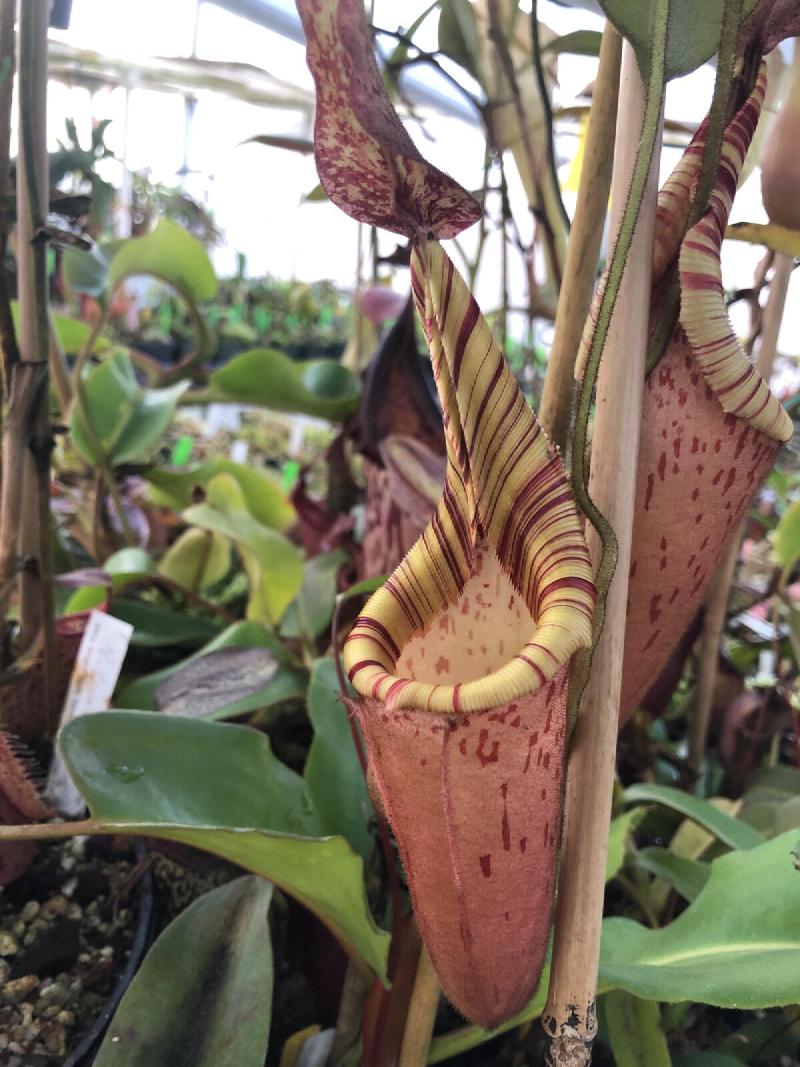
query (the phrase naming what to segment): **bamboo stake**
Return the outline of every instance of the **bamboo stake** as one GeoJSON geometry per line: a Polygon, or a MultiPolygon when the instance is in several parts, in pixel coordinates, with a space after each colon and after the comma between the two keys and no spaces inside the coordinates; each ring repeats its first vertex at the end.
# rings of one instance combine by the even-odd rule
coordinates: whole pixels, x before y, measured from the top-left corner
{"type": "Polygon", "coordinates": [[[610,188],[613,159],[613,138],[616,125],[622,38],[609,21],[603,33],[598,74],[595,83],[580,178],[576,208],[566,252],[563,283],[559,296],[554,329],[554,339],[547,366],[539,414],[540,423],[550,439],[564,452],[569,435],[574,393],[574,365],[593,292],[610,188]]]}
{"type": "Polygon", "coordinates": [[[0,85],[0,336],[2,380],[4,395],[8,397],[12,367],[20,360],[11,311],[10,294],[5,264],[9,233],[10,211],[13,195],[13,185],[10,175],[11,112],[13,93],[15,62],[15,24],[16,0],[0,0],[0,69],[3,79],[0,85]]]}
{"type": "MultiPolygon", "coordinates": [[[[605,625],[597,646],[574,737],[566,782],[565,821],[549,998],[543,1022],[551,1040],[549,1058],[554,1067],[575,1067],[589,1063],[596,1027],[595,1002],[604,889],[604,877],[614,775],[638,443],[642,404],[659,153],[655,151],[605,348],[597,386],[590,486],[590,495],[616,532],[619,558],[606,603],[605,625]]],[[[623,45],[619,120],[617,128],[612,189],[612,229],[616,234],[626,200],[644,112],[645,91],[631,47],[623,45]]],[[[589,544],[595,561],[600,557],[599,539],[592,535],[589,544]]]]}
{"type": "MultiPolygon", "coordinates": [[[[689,733],[688,763],[692,771],[699,776],[704,761],[717,675],[718,657],[742,536],[740,527],[718,567],[705,599],[703,626],[698,649],[698,668],[689,733]]],[[[774,271],[763,316],[761,339],[756,362],[756,366],[763,379],[768,382],[772,376],[780,327],[783,316],[793,264],[793,259],[782,253],[775,253],[774,271]]]]}
{"type": "Polygon", "coordinates": [[[440,993],[440,986],[427,950],[423,944],[421,949],[413,989],[410,1000],[398,1067],[423,1067],[426,1063],[438,1006],[440,993]]]}

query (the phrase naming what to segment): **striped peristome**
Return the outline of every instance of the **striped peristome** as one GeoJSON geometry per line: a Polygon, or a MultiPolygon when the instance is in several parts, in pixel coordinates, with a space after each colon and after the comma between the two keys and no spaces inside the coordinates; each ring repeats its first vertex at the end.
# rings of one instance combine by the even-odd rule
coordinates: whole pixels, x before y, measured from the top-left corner
{"type": "Polygon", "coordinates": [[[491,708],[537,690],[555,676],[575,650],[589,644],[594,588],[585,537],[560,458],[544,436],[471,293],[438,242],[429,241],[415,249],[412,259],[413,291],[428,339],[443,412],[448,459],[443,498],[423,535],[381,589],[372,596],[347,639],[343,655],[351,681],[360,694],[392,705],[455,714],[491,708]],[[534,621],[527,639],[517,648],[508,648],[506,661],[477,678],[449,684],[397,673],[399,654],[412,637],[428,629],[462,591],[474,570],[477,552],[493,552],[534,621]]]}
{"type": "Polygon", "coordinates": [[[707,211],[688,232],[681,246],[679,261],[681,289],[680,319],[698,366],[724,411],[744,420],[753,428],[780,442],[788,441],[793,433],[791,419],[743,352],[729,321],[722,283],[720,257],[722,243],[740,172],[757,124],[766,90],[766,73],[763,65],[753,92],[726,129],[717,175],[707,211]]]}

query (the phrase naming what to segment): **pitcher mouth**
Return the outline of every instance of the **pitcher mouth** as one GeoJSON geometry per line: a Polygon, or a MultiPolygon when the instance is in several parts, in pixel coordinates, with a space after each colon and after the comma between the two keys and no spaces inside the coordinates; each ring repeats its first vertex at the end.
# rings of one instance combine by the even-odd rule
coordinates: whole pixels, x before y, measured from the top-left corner
{"type": "Polygon", "coordinates": [[[361,695],[382,701],[392,706],[455,714],[487,710],[536,691],[553,678],[577,648],[584,646],[592,615],[585,601],[593,596],[593,584],[572,577],[550,591],[551,600],[536,619],[491,546],[483,544],[476,549],[472,572],[454,599],[398,643],[380,620],[383,606],[398,595],[398,577],[392,576],[385,587],[370,600],[344,645],[344,661],[351,681],[361,695]]]}

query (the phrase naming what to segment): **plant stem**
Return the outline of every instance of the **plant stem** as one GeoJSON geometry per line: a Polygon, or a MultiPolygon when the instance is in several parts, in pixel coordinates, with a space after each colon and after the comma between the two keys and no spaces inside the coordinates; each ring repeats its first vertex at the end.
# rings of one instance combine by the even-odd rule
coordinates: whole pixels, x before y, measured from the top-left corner
{"type": "MultiPolygon", "coordinates": [[[[736,61],[736,50],[741,22],[742,0],[725,0],[716,75],[701,167],[686,227],[687,231],[699,220],[706,210],[718,167],[725,130],[732,109],[731,104],[734,97],[734,73],[736,61]]],[[[660,360],[666,348],[678,314],[680,299],[680,289],[676,264],[673,264],[664,285],[668,286],[658,324],[649,345],[646,368],[648,374],[660,360]]]]}
{"type": "Polygon", "coordinates": [[[15,445],[21,455],[22,465],[5,469],[15,474],[4,481],[21,483],[19,510],[17,549],[20,558],[31,562],[20,571],[20,641],[22,648],[31,648],[36,640],[42,640],[45,706],[37,710],[44,728],[55,728],[59,709],[54,707],[55,643],[53,609],[52,552],[50,537],[50,464],[52,441],[49,419],[49,333],[46,241],[44,237],[49,182],[46,143],[46,125],[48,0],[31,0],[20,7],[19,49],[19,107],[20,147],[17,171],[18,239],[18,280],[20,311],[20,363],[14,370],[10,408],[19,387],[27,404],[16,404],[15,431],[20,435],[15,445]]]}
{"type": "MultiPolygon", "coordinates": [[[[717,674],[718,656],[742,535],[741,526],[736,532],[714,576],[705,600],[703,626],[699,644],[698,665],[693,706],[689,728],[688,764],[695,774],[699,774],[704,760],[717,674]]],[[[777,350],[777,344],[794,260],[784,254],[775,253],[774,270],[763,315],[761,338],[756,366],[763,379],[768,382],[771,377],[777,350]]]]}
{"type": "MultiPolygon", "coordinates": [[[[539,91],[545,126],[549,174],[553,198],[567,233],[570,231],[571,223],[562,198],[558,172],[552,104],[548,92],[542,58],[538,12],[538,0],[532,0],[530,19],[531,57],[539,91]]],[[[613,99],[616,101],[616,92],[613,99]]]]}
{"type": "Polygon", "coordinates": [[[75,362],[72,379],[76,403],[82,417],[83,424],[100,476],[112,500],[127,545],[135,545],[137,540],[126,515],[121,495],[116,482],[113,469],[106,455],[91,418],[83,377],[84,368],[90,357],[108,319],[110,304],[114,296],[111,292],[101,314],[93,326],[86,343],[75,362]]]}
{"type": "Polygon", "coordinates": [[[609,21],[604,30],[581,171],[576,208],[566,252],[563,283],[557,305],[553,344],[547,366],[539,415],[543,429],[562,451],[566,449],[572,415],[575,361],[593,292],[610,188],[613,159],[613,134],[616,124],[622,38],[609,21]]]}
{"type": "Polygon", "coordinates": [[[426,1064],[441,990],[427,950],[423,944],[421,950],[408,1011],[398,1067],[422,1067],[426,1064]]]}
{"type": "MultiPolygon", "coordinates": [[[[616,536],[618,566],[608,587],[604,625],[598,640],[584,700],[585,713],[579,717],[568,769],[565,804],[566,811],[549,996],[543,1021],[550,1040],[550,1062],[556,1067],[589,1063],[596,1028],[595,1001],[604,890],[605,864],[614,775],[639,431],[641,416],[657,186],[660,127],[667,6],[662,0],[656,12],[651,81],[648,87],[643,84],[631,46],[623,45],[619,118],[615,148],[612,202],[614,206],[613,231],[618,233],[606,289],[617,288],[615,259],[629,245],[599,369],[589,494],[592,507],[616,536]]],[[[605,554],[606,545],[592,532],[589,545],[595,562],[605,554]]],[[[582,470],[577,443],[574,459],[582,470]]],[[[598,327],[606,320],[601,306],[598,327]]]]}

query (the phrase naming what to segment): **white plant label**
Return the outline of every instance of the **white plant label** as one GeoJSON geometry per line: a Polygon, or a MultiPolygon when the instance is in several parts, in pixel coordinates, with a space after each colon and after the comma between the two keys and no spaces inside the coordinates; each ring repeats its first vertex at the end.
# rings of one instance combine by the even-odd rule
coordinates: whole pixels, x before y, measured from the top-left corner
{"type": "MultiPolygon", "coordinates": [[[[64,726],[78,716],[108,709],[127,651],[133,631],[132,625],[100,611],[92,611],[78,651],[62,713],[60,726],[64,726]]],[[[75,817],[83,814],[85,803],[73,781],[57,749],[48,776],[47,792],[63,815],[75,817]]]]}

